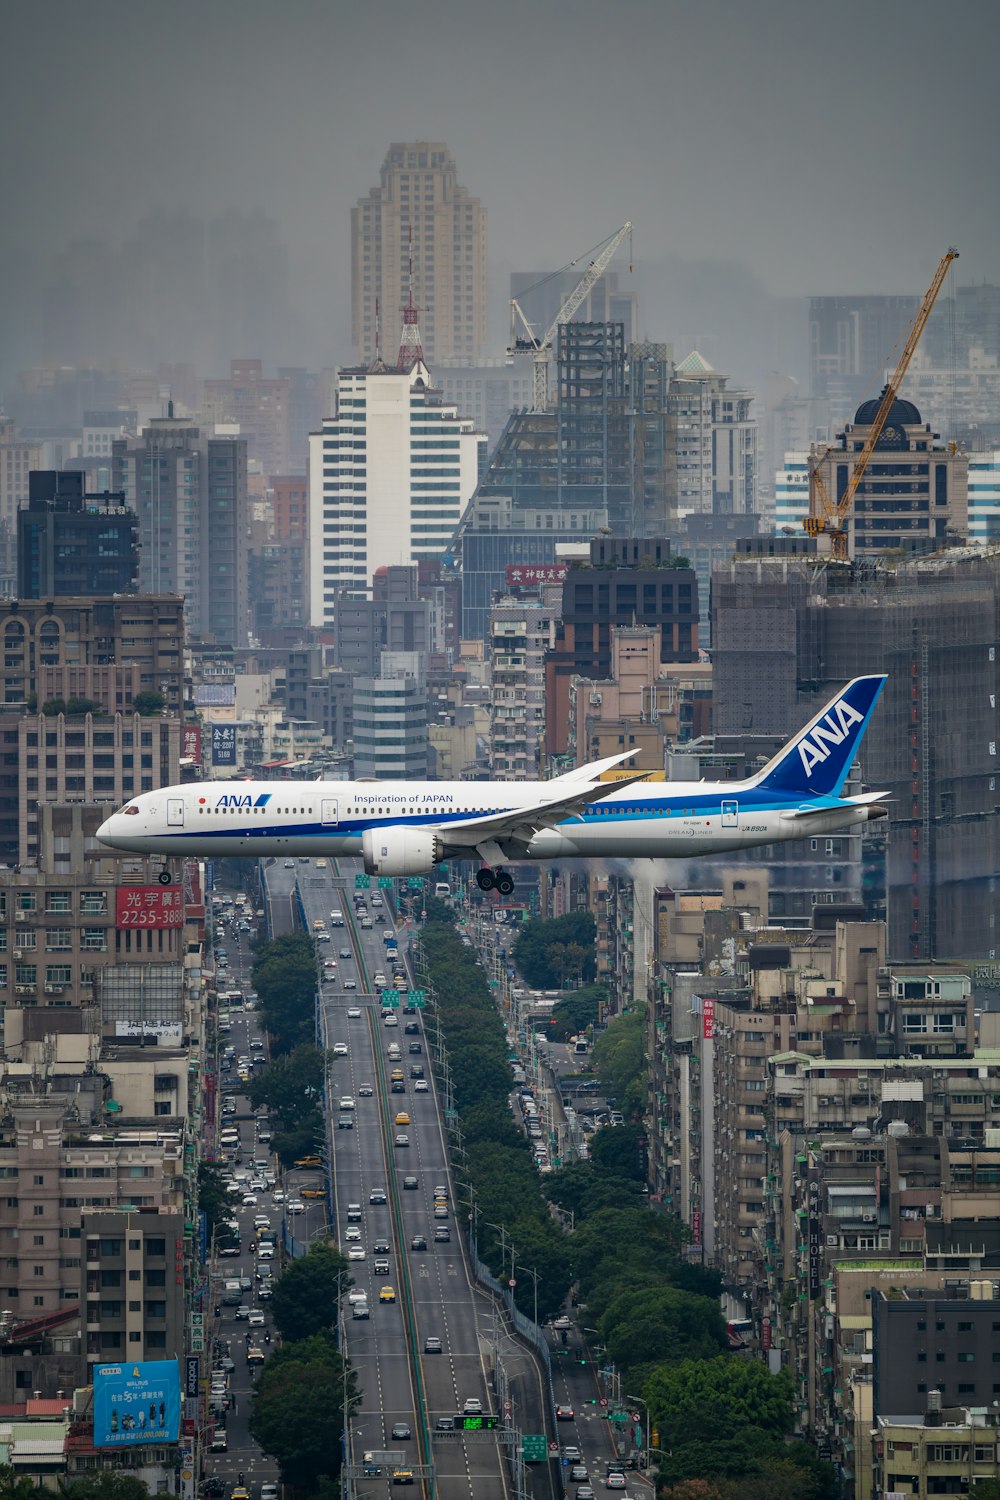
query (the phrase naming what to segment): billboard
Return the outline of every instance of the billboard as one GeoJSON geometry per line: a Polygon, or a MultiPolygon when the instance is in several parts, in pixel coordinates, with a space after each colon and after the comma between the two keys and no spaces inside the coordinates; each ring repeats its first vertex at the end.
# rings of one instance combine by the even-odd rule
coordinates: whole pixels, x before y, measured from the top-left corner
{"type": "Polygon", "coordinates": [[[708,996],[703,998],[702,1007],[703,1029],[703,1039],[708,1040],[714,1039],[714,1013],[715,997],[708,996]]]}
{"type": "Polygon", "coordinates": [[[181,730],[181,758],[189,759],[199,764],[201,759],[201,724],[183,724],[181,730]]]}
{"type": "Polygon", "coordinates": [[[118,929],[133,928],[176,928],[184,925],[184,905],[183,894],[179,887],[151,886],[128,886],[116,888],[116,925],[118,929]]]}
{"type": "Polygon", "coordinates": [[[211,757],[213,766],[235,766],[237,762],[236,726],[231,724],[212,724],[211,729],[211,757]]]}
{"type": "Polygon", "coordinates": [[[101,1365],[94,1368],[94,1446],[103,1448],[146,1443],[174,1442],[178,1440],[180,1408],[180,1376],[178,1362],[174,1360],[101,1365]]]}
{"type": "Polygon", "coordinates": [[[506,569],[506,582],[508,587],[515,588],[527,586],[532,587],[544,583],[560,583],[565,577],[569,567],[565,562],[554,564],[530,565],[508,565],[506,569]]]}

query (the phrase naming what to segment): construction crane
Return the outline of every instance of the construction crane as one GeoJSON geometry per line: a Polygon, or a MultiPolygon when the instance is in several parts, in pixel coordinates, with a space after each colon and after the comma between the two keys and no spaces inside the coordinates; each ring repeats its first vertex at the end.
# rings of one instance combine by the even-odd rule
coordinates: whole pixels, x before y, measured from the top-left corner
{"type": "Polygon", "coordinates": [[[826,534],[831,540],[832,557],[841,561],[848,558],[847,523],[858,490],[880,437],[951,263],[960,253],[950,247],[941,260],[910,329],[908,337],[894,372],[885,387],[866,441],[856,460],[850,479],[840,499],[834,503],[827,489],[820,470],[821,463],[832,450],[828,447],[815,460],[810,469],[810,511],[803,521],[804,530],[811,538],[826,534]]]}
{"type": "Polygon", "coordinates": [[[515,297],[511,299],[511,330],[507,356],[530,355],[533,360],[532,412],[544,410],[548,399],[548,372],[553,343],[560,325],[570,321],[610,263],[624,239],[632,234],[632,222],[626,222],[603,246],[563,304],[547,331],[539,338],[515,297]]]}

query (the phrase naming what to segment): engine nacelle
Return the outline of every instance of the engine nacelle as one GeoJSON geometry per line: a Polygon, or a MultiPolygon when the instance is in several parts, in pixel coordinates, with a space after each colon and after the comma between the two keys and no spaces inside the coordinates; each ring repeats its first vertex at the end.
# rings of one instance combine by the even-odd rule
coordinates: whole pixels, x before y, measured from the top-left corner
{"type": "Polygon", "coordinates": [[[390,876],[418,875],[430,872],[441,857],[441,844],[436,835],[430,830],[391,825],[383,828],[367,829],[362,833],[362,851],[365,871],[370,874],[390,876]]]}

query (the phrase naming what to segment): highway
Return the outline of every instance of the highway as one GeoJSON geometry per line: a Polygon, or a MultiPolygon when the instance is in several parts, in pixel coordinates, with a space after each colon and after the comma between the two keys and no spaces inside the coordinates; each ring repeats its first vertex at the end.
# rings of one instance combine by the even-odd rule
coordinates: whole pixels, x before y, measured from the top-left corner
{"type": "MultiPolygon", "coordinates": [[[[369,1319],[359,1320],[344,1306],[346,1346],[363,1394],[351,1418],[349,1447],[356,1496],[385,1495],[385,1476],[361,1476],[365,1452],[402,1452],[406,1467],[434,1465],[434,1493],[446,1500],[500,1500],[509,1493],[509,1470],[496,1443],[477,1434],[471,1440],[441,1430],[441,1422],[453,1423],[468,1400],[480,1401],[484,1415],[494,1414],[491,1372],[495,1333],[492,1301],[473,1287],[455,1214],[454,1191],[421,1014],[395,1009],[383,1020],[374,975],[393,976],[382,934],[397,934],[389,905],[376,889],[364,893],[372,927],[363,931],[355,913],[353,868],[343,875],[298,863],[297,888],[308,928],[322,920],[331,940],[320,945],[321,958],[336,961],[336,978],[321,985],[321,1041],[331,1053],[344,1044],[347,1056],[331,1056],[327,1088],[327,1111],[336,1239],[346,1255],[359,1243],[366,1257],[351,1264],[355,1285],[368,1291],[369,1319]],[[376,1241],[389,1241],[388,1272],[375,1272],[376,1241]],[[435,1218],[434,1200],[436,1187],[445,1187],[449,1216],[435,1218]],[[348,1224],[348,1204],[361,1205],[360,1224],[348,1224]],[[403,1092],[390,1092],[392,1071],[403,1073],[403,1092]],[[334,929],[330,917],[335,908],[343,913],[345,926],[334,929]],[[397,1422],[410,1429],[411,1438],[392,1438],[397,1422]],[[379,1301],[383,1286],[393,1287],[394,1302],[379,1301]],[[440,1339],[440,1352],[426,1352],[426,1339],[440,1339]],[[338,1128],[340,1116],[352,1116],[353,1128],[338,1128]],[[360,1227],[360,1242],[348,1240],[348,1228],[360,1227]],[[387,1202],[371,1204],[371,1194],[382,1190],[387,1202]],[[353,1100],[353,1109],[340,1109],[341,1098],[353,1100]],[[418,1071],[428,1089],[416,1090],[418,1071]]],[[[505,1360],[514,1352],[504,1337],[501,1346],[505,1360]]]]}

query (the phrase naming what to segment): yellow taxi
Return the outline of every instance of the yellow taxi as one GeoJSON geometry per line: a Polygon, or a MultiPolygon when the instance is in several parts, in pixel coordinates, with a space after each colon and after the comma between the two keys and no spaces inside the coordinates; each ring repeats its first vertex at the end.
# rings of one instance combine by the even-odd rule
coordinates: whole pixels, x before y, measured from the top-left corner
{"type": "Polygon", "coordinates": [[[326,1192],[325,1188],[308,1187],[300,1189],[300,1197],[308,1199],[321,1199],[326,1196],[326,1192]]]}
{"type": "Polygon", "coordinates": [[[311,1154],[295,1160],[293,1166],[302,1168],[319,1167],[323,1164],[320,1155],[311,1154]]]}
{"type": "Polygon", "coordinates": [[[398,1111],[395,1117],[395,1122],[396,1126],[406,1126],[411,1123],[409,1114],[405,1111],[398,1111]]]}
{"type": "Polygon", "coordinates": [[[390,1285],[383,1285],[380,1290],[379,1295],[379,1299],[380,1303],[393,1303],[397,1300],[394,1288],[390,1285]]]}

